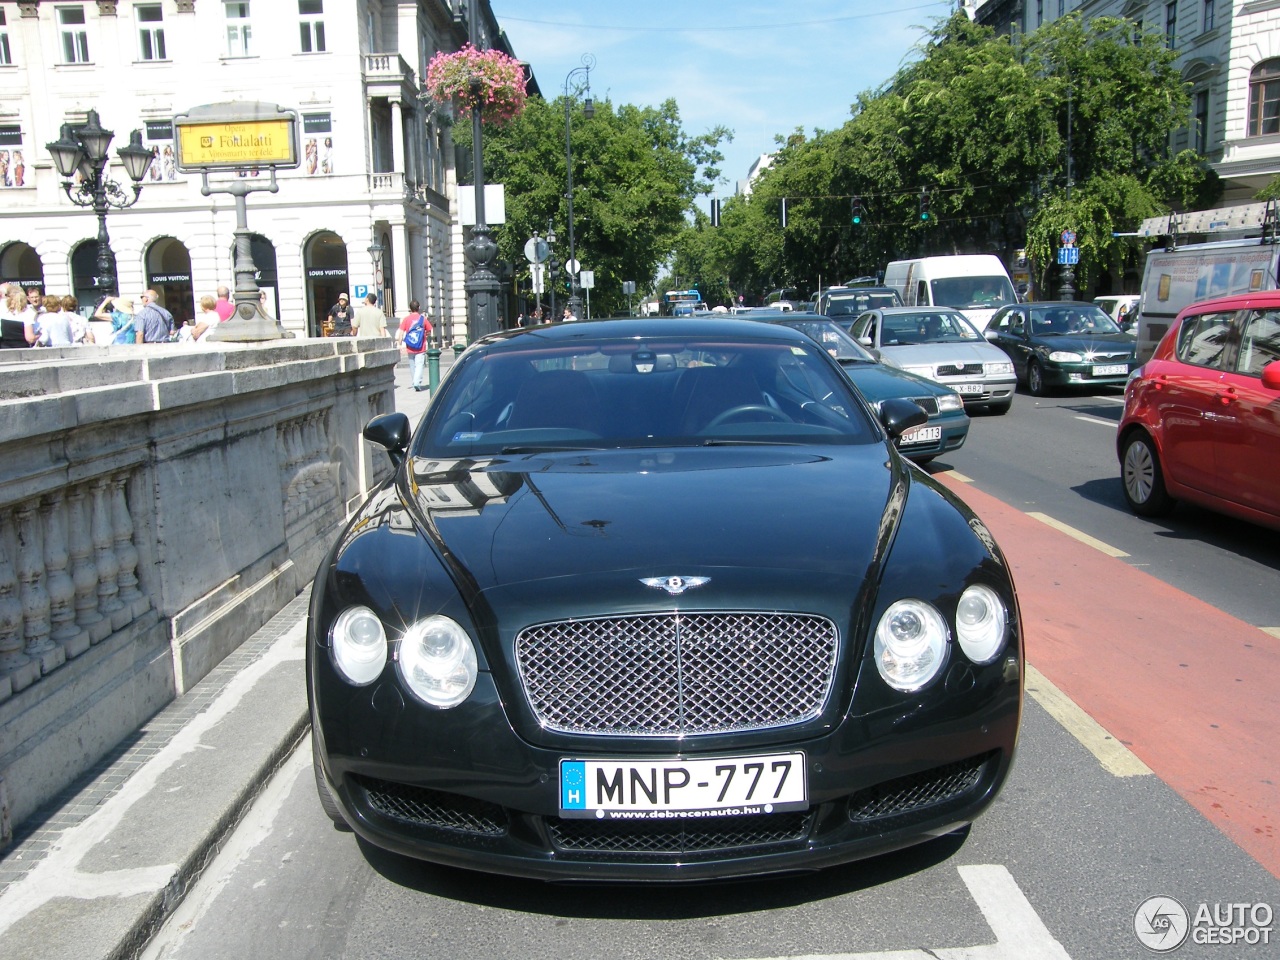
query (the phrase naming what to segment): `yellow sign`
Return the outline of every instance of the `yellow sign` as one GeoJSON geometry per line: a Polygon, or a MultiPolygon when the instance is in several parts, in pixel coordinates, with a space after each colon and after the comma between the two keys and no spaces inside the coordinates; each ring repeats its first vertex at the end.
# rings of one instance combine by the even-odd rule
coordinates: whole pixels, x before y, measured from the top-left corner
{"type": "Polygon", "coordinates": [[[207,123],[176,123],[178,138],[178,167],[185,168],[270,166],[297,166],[297,158],[294,133],[294,121],[289,118],[207,123]]]}

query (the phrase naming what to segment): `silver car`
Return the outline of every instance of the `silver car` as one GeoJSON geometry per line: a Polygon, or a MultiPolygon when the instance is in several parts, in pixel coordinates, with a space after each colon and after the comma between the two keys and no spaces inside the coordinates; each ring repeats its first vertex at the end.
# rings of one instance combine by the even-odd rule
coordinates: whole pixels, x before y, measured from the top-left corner
{"type": "Polygon", "coordinates": [[[937,381],[957,391],[963,397],[966,408],[984,408],[998,414],[1010,410],[1017,383],[1013,365],[1005,353],[988,342],[960,312],[951,308],[899,307],[866,311],[851,325],[850,331],[857,340],[886,362],[937,381]]]}

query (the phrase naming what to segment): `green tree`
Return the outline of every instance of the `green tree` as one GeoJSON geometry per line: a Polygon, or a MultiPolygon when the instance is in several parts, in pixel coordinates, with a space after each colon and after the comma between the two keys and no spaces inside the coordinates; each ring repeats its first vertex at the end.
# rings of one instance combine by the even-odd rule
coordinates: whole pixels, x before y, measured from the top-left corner
{"type": "MultiPolygon", "coordinates": [[[[656,108],[614,104],[597,100],[593,118],[587,119],[578,103],[572,104],[571,137],[573,162],[575,255],[585,268],[595,271],[595,287],[591,293],[593,315],[601,316],[628,307],[621,282],[635,279],[640,290],[648,287],[672,252],[699,195],[709,192],[718,174],[719,144],[730,135],[723,127],[695,136],[682,129],[677,103],[672,99],[656,108]]],[[[521,251],[528,238],[554,224],[557,234],[556,252],[562,261],[568,259],[565,134],[565,106],[562,98],[549,103],[533,97],[520,117],[501,127],[485,127],[483,144],[486,181],[506,185],[506,225],[496,232],[500,256],[517,264],[516,284],[527,290],[528,269],[521,251]]],[[[458,146],[470,148],[470,129],[461,124],[453,129],[458,146]]],[[[557,295],[564,296],[568,287],[562,275],[557,295]]]]}

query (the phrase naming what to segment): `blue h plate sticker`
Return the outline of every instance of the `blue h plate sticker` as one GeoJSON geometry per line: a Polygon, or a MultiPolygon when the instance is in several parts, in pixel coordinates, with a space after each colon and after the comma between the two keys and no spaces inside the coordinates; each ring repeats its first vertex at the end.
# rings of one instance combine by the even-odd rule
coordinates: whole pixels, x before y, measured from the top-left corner
{"type": "Polygon", "coordinates": [[[567,810],[581,810],[586,808],[586,790],[585,763],[580,761],[561,761],[561,808],[567,810]]]}

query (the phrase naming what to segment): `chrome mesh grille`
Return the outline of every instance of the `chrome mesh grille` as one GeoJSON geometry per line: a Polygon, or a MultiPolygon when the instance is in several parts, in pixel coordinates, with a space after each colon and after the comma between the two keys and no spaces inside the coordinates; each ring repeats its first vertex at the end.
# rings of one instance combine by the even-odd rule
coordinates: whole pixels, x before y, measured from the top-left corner
{"type": "Polygon", "coordinates": [[[853,822],[864,822],[913,813],[965,796],[979,784],[993,755],[987,754],[879,784],[851,796],[848,801],[848,815],[853,822]]]}
{"type": "Polygon", "coordinates": [[[701,820],[660,822],[606,821],[547,818],[549,833],[556,850],[616,854],[636,856],[684,854],[800,842],[808,837],[812,813],[805,811],[794,813],[737,816],[708,821],[701,820]]]}
{"type": "Polygon", "coordinates": [[[400,821],[454,831],[494,836],[505,834],[507,830],[507,816],[502,807],[488,802],[425,788],[366,777],[357,776],[352,778],[353,782],[364,791],[369,806],[383,815],[400,821]]]}
{"type": "Polygon", "coordinates": [[[808,721],[819,714],[831,688],[838,646],[836,625],[823,617],[795,614],[717,613],[673,613],[563,621],[526,628],[516,639],[516,661],[530,707],[543,728],[566,733],[630,736],[671,736],[765,729],[808,721]]]}

